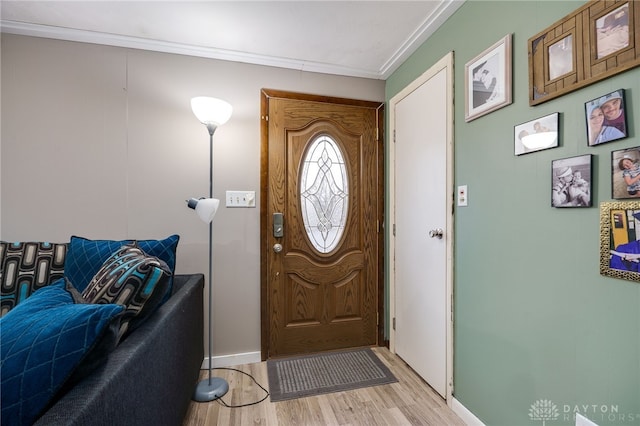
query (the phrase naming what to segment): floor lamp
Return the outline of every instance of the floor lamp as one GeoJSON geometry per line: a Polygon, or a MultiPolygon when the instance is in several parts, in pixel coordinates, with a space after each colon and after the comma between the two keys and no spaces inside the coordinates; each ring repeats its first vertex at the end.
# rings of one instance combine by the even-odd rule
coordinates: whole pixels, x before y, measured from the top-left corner
{"type": "Polygon", "coordinates": [[[196,97],[191,99],[191,107],[198,120],[205,124],[210,136],[210,175],[209,198],[191,199],[187,201],[188,207],[194,209],[201,220],[209,224],[209,279],[208,288],[209,292],[208,305],[208,350],[209,354],[208,369],[208,378],[199,382],[193,396],[194,401],[206,402],[215,400],[225,395],[230,387],[223,378],[212,377],[212,359],[213,355],[212,346],[212,319],[213,291],[212,256],[213,232],[212,221],[219,205],[219,200],[213,198],[213,135],[217,127],[227,122],[232,114],[232,105],[222,100],[209,97],[196,97]]]}

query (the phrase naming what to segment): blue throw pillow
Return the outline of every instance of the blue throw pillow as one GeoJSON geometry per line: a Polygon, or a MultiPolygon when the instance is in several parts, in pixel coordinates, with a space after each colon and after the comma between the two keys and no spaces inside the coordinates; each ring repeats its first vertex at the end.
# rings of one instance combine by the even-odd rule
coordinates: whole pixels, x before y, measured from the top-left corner
{"type": "Polygon", "coordinates": [[[162,302],[166,301],[171,294],[176,261],[176,250],[179,239],[179,235],[173,235],[161,240],[123,240],[119,241],[109,240],[92,240],[76,236],[71,237],[65,262],[64,275],[82,293],[107,259],[115,252],[123,246],[135,242],[138,247],[150,256],[154,256],[164,261],[169,267],[171,275],[167,292],[163,297],[162,302]]]}
{"type": "MultiPolygon", "coordinates": [[[[102,340],[118,326],[124,307],[119,305],[74,304],[74,296],[62,279],[39,290],[0,319],[2,334],[0,345],[1,424],[30,425],[42,414],[85,359],[91,358],[91,352],[102,345],[102,340]]],[[[115,338],[111,343],[111,350],[115,345],[115,338]]]]}
{"type": "Polygon", "coordinates": [[[83,299],[90,303],[101,304],[120,304],[126,307],[121,323],[119,338],[132,331],[145,321],[148,316],[156,310],[167,290],[171,274],[165,262],[153,256],[149,256],[136,246],[132,244],[123,246],[110,257],[96,274],[82,294],[83,299]]]}

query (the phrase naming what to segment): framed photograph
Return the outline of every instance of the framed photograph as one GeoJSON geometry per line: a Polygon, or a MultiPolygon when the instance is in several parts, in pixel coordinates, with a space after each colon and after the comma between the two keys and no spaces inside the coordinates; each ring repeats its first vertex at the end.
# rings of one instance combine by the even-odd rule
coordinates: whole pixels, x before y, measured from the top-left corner
{"type": "Polygon", "coordinates": [[[512,34],[508,34],[503,38],[474,58],[465,65],[465,121],[468,122],[512,103],[512,49],[511,44],[512,34]]]}
{"type": "Polygon", "coordinates": [[[592,146],[621,139],[627,137],[627,124],[624,97],[624,89],[620,89],[585,103],[585,107],[587,130],[587,137],[588,145],[592,146]]]}
{"type": "Polygon", "coordinates": [[[570,34],[565,37],[551,44],[548,49],[549,75],[549,79],[552,80],[559,78],[573,71],[574,69],[574,60],[573,35],[570,34]]]}
{"type": "Polygon", "coordinates": [[[629,4],[625,3],[620,6],[596,19],[595,18],[596,41],[596,58],[600,59],[626,48],[629,47],[630,42],[629,33],[629,4]]]}
{"type": "Polygon", "coordinates": [[[537,118],[528,122],[514,126],[514,152],[516,156],[559,146],[559,113],[558,112],[537,118]]]}
{"type": "Polygon", "coordinates": [[[592,204],[591,193],[592,195],[592,154],[583,155],[552,161],[552,192],[551,203],[552,207],[590,207],[592,204]]]}
{"type": "Polygon", "coordinates": [[[612,76],[631,69],[640,65],[640,40],[637,36],[640,24],[640,2],[631,0],[591,0],[576,10],[542,31],[528,39],[529,71],[529,105],[537,105],[612,76]]]}
{"type": "Polygon", "coordinates": [[[612,187],[612,198],[619,199],[640,198],[640,146],[636,147],[618,150],[611,153],[612,187]]]}
{"type": "Polygon", "coordinates": [[[600,207],[600,274],[606,276],[640,282],[640,201],[618,201],[616,202],[601,202],[600,207]]]}

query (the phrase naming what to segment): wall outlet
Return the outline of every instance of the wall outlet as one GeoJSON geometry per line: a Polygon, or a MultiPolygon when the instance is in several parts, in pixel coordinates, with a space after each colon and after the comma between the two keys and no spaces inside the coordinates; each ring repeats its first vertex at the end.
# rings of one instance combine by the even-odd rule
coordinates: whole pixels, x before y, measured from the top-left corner
{"type": "Polygon", "coordinates": [[[462,185],[457,187],[457,205],[460,206],[468,206],[468,186],[466,185],[462,185]]]}
{"type": "Polygon", "coordinates": [[[255,191],[226,191],[226,207],[231,208],[256,208],[255,191]]]}

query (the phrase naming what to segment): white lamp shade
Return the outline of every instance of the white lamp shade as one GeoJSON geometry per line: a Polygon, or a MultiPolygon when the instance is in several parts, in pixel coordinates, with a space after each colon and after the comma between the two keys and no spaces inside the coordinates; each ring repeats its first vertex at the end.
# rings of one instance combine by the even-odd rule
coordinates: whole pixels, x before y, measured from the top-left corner
{"type": "Polygon", "coordinates": [[[212,198],[205,198],[197,199],[191,198],[193,199],[188,200],[188,206],[193,209],[195,209],[196,213],[201,220],[206,223],[211,223],[216,213],[219,206],[220,200],[212,198]]]}
{"type": "Polygon", "coordinates": [[[195,97],[191,99],[191,106],[194,113],[198,120],[205,124],[211,124],[218,126],[225,124],[231,116],[233,108],[228,102],[220,99],[209,97],[195,97]]]}

